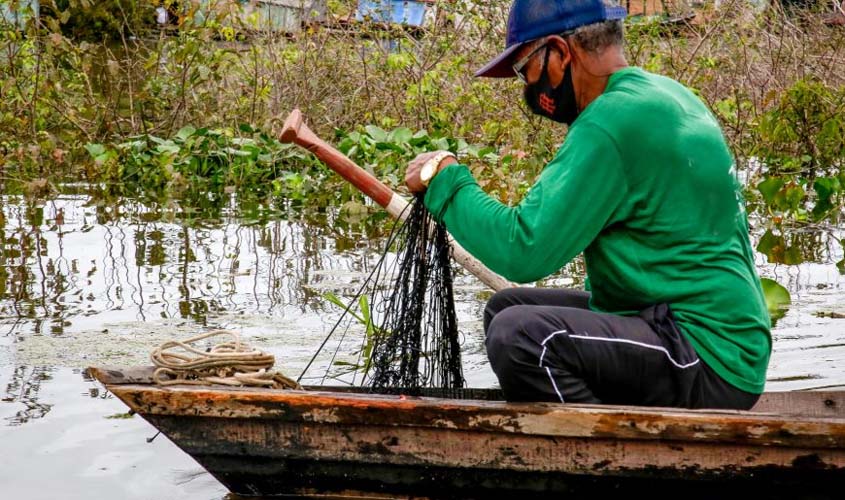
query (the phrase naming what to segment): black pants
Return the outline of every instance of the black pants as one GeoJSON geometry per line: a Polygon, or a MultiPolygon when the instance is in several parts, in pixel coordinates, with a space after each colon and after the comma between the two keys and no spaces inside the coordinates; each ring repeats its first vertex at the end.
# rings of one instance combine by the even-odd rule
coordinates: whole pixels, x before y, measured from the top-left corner
{"type": "Polygon", "coordinates": [[[675,325],[670,308],[664,304],[653,306],[641,312],[639,316],[622,316],[595,312],[588,309],[589,293],[569,290],[528,288],[512,288],[496,293],[487,303],[484,319],[487,353],[505,396],[510,401],[540,401],[596,403],[696,408],[750,409],[760,396],[736,388],[725,381],[700,359],[692,346],[675,325]]]}

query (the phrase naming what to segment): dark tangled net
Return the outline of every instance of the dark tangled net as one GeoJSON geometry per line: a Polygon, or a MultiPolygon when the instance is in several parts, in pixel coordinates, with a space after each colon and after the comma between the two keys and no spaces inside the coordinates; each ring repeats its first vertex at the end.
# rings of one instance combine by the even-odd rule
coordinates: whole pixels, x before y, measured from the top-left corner
{"type": "Polygon", "coordinates": [[[400,240],[403,245],[392,292],[387,297],[384,319],[377,330],[372,357],[372,372],[369,378],[370,385],[375,392],[385,389],[399,387],[410,390],[426,387],[458,388],[463,386],[464,382],[461,365],[456,316],[453,295],[452,273],[447,231],[441,224],[435,224],[421,201],[417,198],[401,230],[400,240]]]}
{"type": "MultiPolygon", "coordinates": [[[[300,376],[300,381],[330,338],[339,330],[343,331],[338,350],[349,328],[339,328],[343,320],[366,290],[372,301],[371,310],[377,313],[376,326],[368,325],[371,329],[370,346],[360,350],[363,363],[359,366],[364,369],[364,384],[369,386],[372,392],[418,394],[423,387],[448,388],[461,388],[464,384],[460,354],[459,336],[454,301],[450,250],[447,231],[442,225],[435,223],[419,197],[409,206],[404,223],[396,223],[381,258],[300,376]],[[393,247],[397,255],[396,263],[388,266],[385,258],[393,247]],[[378,283],[389,275],[390,282],[386,289],[378,291],[378,283]]],[[[329,377],[330,365],[322,379],[329,377]]],[[[337,349],[330,363],[335,363],[337,349]]]]}

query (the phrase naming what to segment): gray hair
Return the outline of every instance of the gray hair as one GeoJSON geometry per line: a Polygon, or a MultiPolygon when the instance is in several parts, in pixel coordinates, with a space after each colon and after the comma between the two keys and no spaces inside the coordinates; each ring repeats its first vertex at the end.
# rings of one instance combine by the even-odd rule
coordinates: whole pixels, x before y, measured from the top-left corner
{"type": "Polygon", "coordinates": [[[601,52],[608,47],[623,46],[624,42],[624,25],[622,20],[608,20],[600,22],[586,25],[577,28],[571,36],[581,48],[588,52],[596,54],[601,52]]]}

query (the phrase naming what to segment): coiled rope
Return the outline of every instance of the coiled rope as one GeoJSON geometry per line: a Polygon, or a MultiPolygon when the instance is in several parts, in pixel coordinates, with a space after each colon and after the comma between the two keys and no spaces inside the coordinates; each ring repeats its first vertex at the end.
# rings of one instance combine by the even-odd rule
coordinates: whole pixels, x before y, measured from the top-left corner
{"type": "Polygon", "coordinates": [[[173,340],[165,342],[152,351],[151,360],[156,367],[153,377],[155,383],[165,386],[178,384],[199,385],[255,386],[276,388],[303,389],[298,383],[277,371],[269,371],[275,365],[275,356],[252,348],[246,344],[242,343],[237,333],[225,330],[216,330],[189,338],[183,341],[173,340]],[[202,340],[220,336],[231,337],[231,341],[219,343],[206,350],[199,349],[191,345],[202,340]]]}

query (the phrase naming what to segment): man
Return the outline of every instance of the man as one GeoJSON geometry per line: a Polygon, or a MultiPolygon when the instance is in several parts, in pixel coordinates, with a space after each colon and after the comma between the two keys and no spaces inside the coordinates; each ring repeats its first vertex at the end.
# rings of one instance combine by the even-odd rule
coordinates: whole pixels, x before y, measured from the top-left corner
{"type": "Polygon", "coordinates": [[[514,401],[548,401],[742,409],[752,408],[763,389],[771,347],[769,316],[753,261],[745,212],[733,160],[717,120],[694,94],[677,82],[627,65],[623,50],[623,9],[597,0],[515,0],[509,15],[506,50],[475,74],[479,77],[519,77],[524,83],[524,100],[533,112],[570,126],[563,145],[518,206],[508,207],[482,192],[467,168],[443,151],[421,155],[409,165],[405,180],[412,192],[426,191],[425,204],[462,246],[493,270],[516,282],[531,282],[555,272],[581,252],[585,255],[588,291],[517,288],[496,293],[487,304],[484,319],[488,356],[507,399],[514,401]]]}

